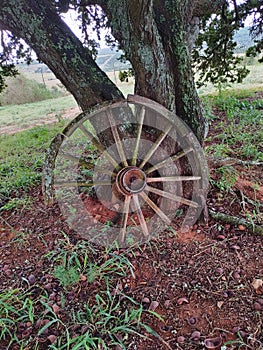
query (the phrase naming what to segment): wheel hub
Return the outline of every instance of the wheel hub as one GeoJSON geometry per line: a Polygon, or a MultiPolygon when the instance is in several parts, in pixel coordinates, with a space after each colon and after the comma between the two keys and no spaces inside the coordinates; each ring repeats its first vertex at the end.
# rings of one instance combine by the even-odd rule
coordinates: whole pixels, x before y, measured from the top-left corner
{"type": "Polygon", "coordinates": [[[139,193],[143,191],[146,185],[146,176],[144,172],[139,168],[134,166],[130,166],[124,168],[120,170],[116,177],[116,185],[119,192],[125,195],[131,195],[139,193]]]}

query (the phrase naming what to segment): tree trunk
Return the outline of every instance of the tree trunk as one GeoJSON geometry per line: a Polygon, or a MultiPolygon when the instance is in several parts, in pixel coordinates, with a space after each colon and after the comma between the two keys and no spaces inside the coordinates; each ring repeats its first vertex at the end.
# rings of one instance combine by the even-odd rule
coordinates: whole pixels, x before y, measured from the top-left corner
{"type": "MultiPolygon", "coordinates": [[[[190,47],[193,45],[187,32],[194,27],[191,25],[192,17],[186,18],[190,10],[185,4],[189,1],[154,1],[122,0],[121,4],[113,0],[109,0],[103,8],[109,18],[113,33],[132,65],[135,72],[135,93],[147,97],[156,101],[173,111],[187,123],[202,143],[204,136],[205,122],[199,98],[195,87],[194,78],[191,66],[191,60],[190,47]]],[[[196,39],[196,33],[191,38],[196,39]]]]}
{"type": "MultiPolygon", "coordinates": [[[[208,0],[117,0],[82,0],[81,6],[93,4],[97,4],[102,7],[107,16],[114,35],[135,70],[135,93],[153,99],[178,115],[189,125],[202,144],[204,135],[205,123],[200,102],[195,88],[193,72],[191,66],[191,49],[198,32],[198,17],[214,10],[226,0],[215,0],[212,6],[208,0]]],[[[124,97],[118,89],[98,67],[89,52],[58,15],[50,0],[0,0],[0,28],[4,28],[26,41],[29,46],[35,51],[39,59],[46,63],[56,76],[73,95],[78,103],[84,110],[102,101],[120,99],[124,97]]]]}
{"type": "Polygon", "coordinates": [[[96,64],[88,50],[72,32],[59,16],[48,0],[19,0],[0,0],[0,26],[8,30],[18,37],[24,39],[27,44],[35,51],[39,59],[45,63],[54,73],[67,89],[68,91],[72,93],[80,107],[84,110],[96,104],[106,100],[117,100],[123,98],[123,96],[119,89],[115,86],[103,71],[96,64]]]}

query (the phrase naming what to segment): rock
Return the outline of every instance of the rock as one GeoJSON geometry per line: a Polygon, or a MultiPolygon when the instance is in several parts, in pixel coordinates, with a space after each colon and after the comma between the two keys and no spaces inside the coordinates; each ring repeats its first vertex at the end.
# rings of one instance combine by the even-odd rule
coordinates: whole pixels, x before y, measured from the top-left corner
{"type": "Polygon", "coordinates": [[[238,278],[239,280],[241,276],[240,275],[236,270],[233,274],[234,279],[238,280],[238,278]]]}
{"type": "Polygon", "coordinates": [[[222,344],[222,340],[221,337],[217,337],[215,338],[205,339],[204,344],[207,349],[216,349],[222,344]]]}
{"type": "Polygon", "coordinates": [[[198,320],[194,317],[190,317],[192,318],[189,318],[188,322],[190,325],[194,325],[197,321],[198,320]]]}
{"type": "Polygon", "coordinates": [[[185,341],[185,337],[184,336],[180,336],[177,338],[177,342],[180,344],[183,344],[185,341]]]}
{"type": "Polygon", "coordinates": [[[254,304],[254,310],[257,311],[262,311],[263,309],[263,307],[260,303],[256,302],[254,304]]]}
{"type": "Polygon", "coordinates": [[[170,300],[166,300],[164,303],[164,307],[167,308],[169,308],[171,301],[170,300]]]}
{"type": "Polygon", "coordinates": [[[154,311],[156,310],[159,305],[160,304],[156,301],[152,301],[149,307],[149,310],[154,311]]]}
{"type": "Polygon", "coordinates": [[[28,277],[28,281],[30,285],[32,285],[36,283],[36,277],[32,274],[31,273],[28,277]]]}
{"type": "Polygon", "coordinates": [[[198,341],[199,340],[201,335],[200,331],[196,331],[198,330],[194,331],[191,335],[190,339],[196,341],[198,341]]]}
{"type": "Polygon", "coordinates": [[[142,300],[142,304],[143,303],[147,304],[150,303],[150,299],[148,297],[144,297],[142,300]]]}
{"type": "Polygon", "coordinates": [[[47,338],[51,344],[53,344],[57,341],[57,337],[56,336],[52,334],[53,335],[49,335],[47,338]]]}
{"type": "Polygon", "coordinates": [[[240,331],[240,327],[238,326],[234,326],[232,330],[234,334],[235,333],[238,333],[240,331]]]}
{"type": "Polygon", "coordinates": [[[57,304],[53,304],[55,305],[52,305],[52,308],[55,314],[58,314],[60,310],[60,308],[57,304]]]}
{"type": "Polygon", "coordinates": [[[221,240],[221,241],[225,239],[226,237],[224,235],[220,234],[221,235],[217,235],[216,238],[217,240],[221,240]]]}

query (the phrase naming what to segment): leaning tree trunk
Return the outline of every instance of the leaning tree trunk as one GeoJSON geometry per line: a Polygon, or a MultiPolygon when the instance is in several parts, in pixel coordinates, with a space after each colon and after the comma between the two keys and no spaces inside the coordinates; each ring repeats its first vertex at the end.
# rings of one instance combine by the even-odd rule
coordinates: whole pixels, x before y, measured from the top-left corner
{"type": "Polygon", "coordinates": [[[123,98],[123,96],[119,89],[115,86],[103,71],[96,64],[87,48],[84,47],[80,41],[63,21],[59,16],[49,0],[0,0],[0,29],[8,30],[17,37],[24,39],[27,44],[35,51],[39,59],[45,63],[75,98],[80,107],[84,110],[96,104],[106,100],[115,100],[123,98]]]}

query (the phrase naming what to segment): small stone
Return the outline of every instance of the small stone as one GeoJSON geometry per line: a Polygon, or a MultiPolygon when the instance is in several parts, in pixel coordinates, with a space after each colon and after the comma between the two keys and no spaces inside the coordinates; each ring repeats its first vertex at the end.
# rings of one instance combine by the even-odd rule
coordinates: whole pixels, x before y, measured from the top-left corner
{"type": "Polygon", "coordinates": [[[254,304],[254,310],[257,311],[262,311],[263,309],[263,307],[260,303],[256,302],[254,304]]]}
{"type": "Polygon", "coordinates": [[[217,239],[222,241],[223,240],[226,238],[224,235],[221,234],[216,236],[217,239]]]}
{"type": "Polygon", "coordinates": [[[52,334],[53,335],[49,335],[47,338],[51,344],[54,344],[56,342],[57,338],[56,336],[52,334]]]}
{"type": "Polygon", "coordinates": [[[197,321],[195,317],[191,317],[191,319],[190,317],[188,321],[190,325],[194,325],[197,321]]]}
{"type": "Polygon", "coordinates": [[[240,275],[236,270],[233,274],[234,279],[238,280],[238,278],[239,280],[241,276],[240,275]]]}
{"type": "Polygon", "coordinates": [[[198,331],[194,331],[191,335],[191,340],[198,341],[200,339],[201,333],[198,331]]]}
{"type": "Polygon", "coordinates": [[[263,299],[261,298],[256,300],[258,301],[257,302],[261,305],[263,306],[263,299]]]}
{"type": "Polygon", "coordinates": [[[238,228],[240,231],[245,231],[246,229],[243,225],[239,225],[238,228]]]}
{"type": "Polygon", "coordinates": [[[80,281],[84,281],[83,282],[87,281],[87,277],[85,275],[81,274],[80,275],[79,279],[80,277],[80,281]]]}
{"type": "Polygon", "coordinates": [[[44,289],[49,290],[53,289],[52,288],[52,284],[50,283],[46,283],[48,284],[44,285],[44,289]]]}
{"type": "Polygon", "coordinates": [[[185,337],[184,336],[180,336],[177,338],[177,342],[180,344],[183,344],[185,341],[185,337]]]}
{"type": "Polygon", "coordinates": [[[167,308],[169,308],[171,301],[170,300],[166,300],[164,303],[164,307],[167,308]]]}
{"type": "Polygon", "coordinates": [[[12,270],[11,269],[8,269],[4,270],[4,272],[7,277],[11,277],[12,273],[12,270]]]}
{"type": "Polygon", "coordinates": [[[56,292],[55,294],[54,292],[50,294],[49,299],[50,301],[54,301],[56,298],[56,292]]]}
{"type": "Polygon", "coordinates": [[[160,304],[156,301],[152,301],[149,307],[149,310],[154,311],[156,310],[159,305],[160,304]]]}
{"type": "Polygon", "coordinates": [[[115,350],[123,350],[123,349],[120,345],[116,345],[115,348],[115,350]]]}
{"type": "Polygon", "coordinates": [[[233,332],[234,333],[238,333],[240,331],[240,327],[239,326],[235,326],[235,328],[234,326],[232,330],[233,332]]]}
{"type": "Polygon", "coordinates": [[[241,249],[240,246],[236,245],[232,245],[231,248],[231,249],[236,250],[240,250],[241,249]]]}
{"type": "Polygon", "coordinates": [[[142,300],[142,303],[146,303],[144,304],[150,303],[150,299],[148,297],[144,297],[142,300]]]}
{"type": "Polygon", "coordinates": [[[60,308],[57,304],[53,304],[55,305],[52,305],[52,308],[55,314],[58,314],[60,310],[60,308]]]}
{"type": "Polygon", "coordinates": [[[219,268],[216,269],[216,272],[221,275],[222,273],[223,275],[224,270],[223,269],[219,267],[219,268]]]}
{"type": "Polygon", "coordinates": [[[30,285],[32,285],[36,283],[36,277],[32,274],[28,276],[28,281],[30,285]]]}
{"type": "Polygon", "coordinates": [[[214,338],[206,339],[204,342],[205,347],[208,349],[218,349],[218,347],[222,344],[222,340],[221,337],[218,337],[214,338]]]}

